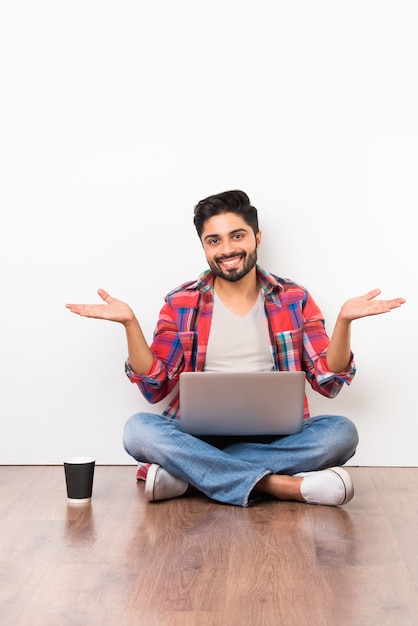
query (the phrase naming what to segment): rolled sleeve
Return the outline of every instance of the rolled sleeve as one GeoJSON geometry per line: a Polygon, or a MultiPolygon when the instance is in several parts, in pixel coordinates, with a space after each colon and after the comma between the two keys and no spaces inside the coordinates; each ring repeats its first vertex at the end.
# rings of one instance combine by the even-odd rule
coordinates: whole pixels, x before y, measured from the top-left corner
{"type": "Polygon", "coordinates": [[[161,362],[155,357],[154,358],[153,363],[147,373],[143,374],[136,374],[132,369],[130,365],[129,359],[126,360],[125,365],[125,373],[130,381],[133,383],[138,384],[144,383],[151,386],[156,389],[161,386],[161,376],[163,373],[163,366],[161,362]]]}
{"type": "MultiPolygon", "coordinates": [[[[355,365],[353,353],[351,353],[350,361],[346,369],[340,372],[336,373],[329,370],[326,357],[326,354],[322,355],[315,364],[316,375],[315,376],[317,382],[320,387],[329,386],[332,388],[335,387],[335,392],[340,388],[342,383],[349,385],[352,381],[356,372],[356,365],[355,365]]],[[[332,392],[331,395],[335,395],[332,392]]]]}

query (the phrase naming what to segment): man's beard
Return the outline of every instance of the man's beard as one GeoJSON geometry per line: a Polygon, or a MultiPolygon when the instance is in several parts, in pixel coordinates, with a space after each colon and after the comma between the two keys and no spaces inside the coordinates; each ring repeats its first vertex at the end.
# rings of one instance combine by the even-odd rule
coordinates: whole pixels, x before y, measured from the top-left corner
{"type": "MultiPolygon", "coordinates": [[[[208,262],[210,268],[215,276],[223,279],[230,282],[236,282],[240,280],[250,272],[256,264],[257,260],[257,249],[255,248],[253,252],[248,255],[243,255],[244,262],[243,267],[239,269],[235,268],[225,271],[214,262],[208,262]]],[[[231,258],[234,256],[240,256],[238,255],[229,255],[229,257],[220,257],[224,259],[227,258],[231,258]]]]}

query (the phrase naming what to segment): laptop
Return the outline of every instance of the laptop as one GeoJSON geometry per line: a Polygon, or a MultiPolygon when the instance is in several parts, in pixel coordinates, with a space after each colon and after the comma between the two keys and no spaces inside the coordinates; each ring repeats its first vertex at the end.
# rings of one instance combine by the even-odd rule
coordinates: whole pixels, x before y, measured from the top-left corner
{"type": "Polygon", "coordinates": [[[305,372],[293,371],[242,372],[202,372],[182,372],[179,379],[180,409],[180,430],[193,435],[227,435],[242,436],[275,435],[279,436],[293,434],[301,431],[304,412],[305,372]]]}

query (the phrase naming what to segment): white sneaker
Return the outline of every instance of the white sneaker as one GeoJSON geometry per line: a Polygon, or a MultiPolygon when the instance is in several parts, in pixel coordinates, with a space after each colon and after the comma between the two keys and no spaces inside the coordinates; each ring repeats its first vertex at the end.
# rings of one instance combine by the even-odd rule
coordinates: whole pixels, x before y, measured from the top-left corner
{"type": "Polygon", "coordinates": [[[349,473],[341,467],[333,467],[333,468],[317,471],[301,473],[295,475],[303,477],[301,485],[301,494],[307,503],[336,506],[342,505],[347,503],[353,498],[354,492],[353,484],[349,473]]]}
{"type": "Polygon", "coordinates": [[[156,501],[174,498],[182,495],[186,492],[189,485],[186,481],[172,475],[168,471],[156,464],[151,464],[148,470],[145,483],[145,496],[148,501],[156,501]]]}

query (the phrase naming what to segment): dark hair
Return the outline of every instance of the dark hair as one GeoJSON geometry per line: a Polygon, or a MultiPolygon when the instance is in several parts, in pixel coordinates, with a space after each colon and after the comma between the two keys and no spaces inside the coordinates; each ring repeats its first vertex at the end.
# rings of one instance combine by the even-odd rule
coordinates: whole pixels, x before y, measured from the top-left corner
{"type": "Polygon", "coordinates": [[[253,230],[256,236],[259,231],[257,209],[251,205],[247,194],[239,190],[232,190],[210,196],[200,201],[194,208],[194,224],[200,239],[206,221],[212,217],[212,216],[230,212],[241,216],[244,220],[253,230]]]}

